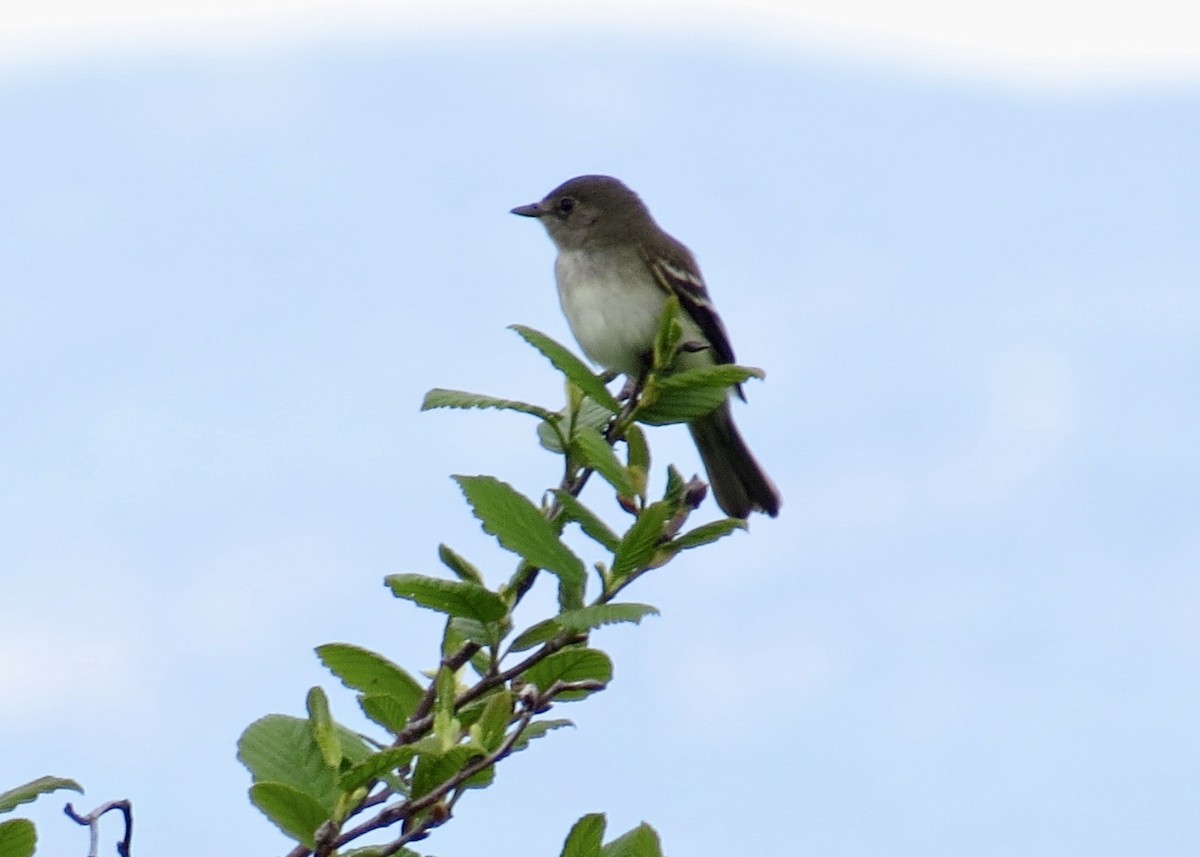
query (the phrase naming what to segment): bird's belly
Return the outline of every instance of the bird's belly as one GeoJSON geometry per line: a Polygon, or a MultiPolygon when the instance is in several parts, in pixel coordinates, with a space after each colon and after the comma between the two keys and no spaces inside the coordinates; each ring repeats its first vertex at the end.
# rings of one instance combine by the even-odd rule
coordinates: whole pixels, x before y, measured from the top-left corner
{"type": "Polygon", "coordinates": [[[573,334],[587,356],[602,367],[635,376],[641,371],[644,358],[652,349],[666,296],[649,275],[633,265],[594,264],[581,254],[560,254],[557,273],[561,304],[573,334]]]}

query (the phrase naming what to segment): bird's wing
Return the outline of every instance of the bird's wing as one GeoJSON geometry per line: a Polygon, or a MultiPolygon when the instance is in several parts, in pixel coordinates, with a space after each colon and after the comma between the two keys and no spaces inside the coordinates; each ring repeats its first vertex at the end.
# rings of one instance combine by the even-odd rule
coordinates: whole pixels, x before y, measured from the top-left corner
{"type": "Polygon", "coordinates": [[[711,303],[706,287],[695,263],[688,254],[668,256],[650,251],[642,247],[643,256],[661,287],[668,293],[677,297],[683,310],[697,325],[707,340],[717,363],[735,363],[734,353],[723,324],[711,303]]]}

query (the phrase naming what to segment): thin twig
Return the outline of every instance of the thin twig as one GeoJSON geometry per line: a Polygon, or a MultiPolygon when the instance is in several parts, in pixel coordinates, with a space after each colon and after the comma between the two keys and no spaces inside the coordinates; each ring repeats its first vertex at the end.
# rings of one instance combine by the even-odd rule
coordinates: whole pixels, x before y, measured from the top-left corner
{"type": "MultiPolygon", "coordinates": [[[[436,698],[437,682],[432,680],[408,720],[403,730],[398,734],[393,746],[399,746],[410,743],[423,734],[432,724],[431,709],[436,698]]],[[[453,655],[443,658],[440,665],[455,672],[461,667],[483,647],[473,642],[467,642],[453,655]]]]}
{"type": "MultiPolygon", "coordinates": [[[[456,789],[469,779],[509,755],[528,727],[536,711],[546,704],[547,695],[539,694],[537,699],[531,701],[519,715],[516,727],[496,750],[466,765],[453,776],[423,796],[385,809],[374,818],[346,832],[337,838],[335,846],[340,847],[369,832],[389,826],[402,819],[411,818],[417,814],[436,805],[451,791],[456,789]]],[[[424,836],[428,830],[444,821],[446,817],[436,821],[431,815],[420,821],[415,827],[381,849],[380,857],[386,857],[399,851],[403,846],[424,836]]]]}
{"type": "Polygon", "coordinates": [[[88,857],[98,857],[99,841],[99,819],[105,814],[114,809],[119,810],[124,818],[124,834],[121,840],[116,845],[117,852],[122,857],[130,857],[132,830],[132,809],[130,800],[120,800],[107,802],[86,815],[79,815],[74,809],[71,803],[67,803],[64,809],[65,814],[77,823],[89,827],[90,844],[88,857]]]}
{"type": "MultiPolygon", "coordinates": [[[[513,667],[482,679],[475,685],[462,693],[456,698],[454,706],[456,711],[465,705],[481,697],[490,690],[504,684],[554,653],[576,641],[580,635],[563,635],[548,641],[537,651],[513,667]]],[[[412,743],[424,735],[433,726],[433,714],[427,713],[418,720],[410,720],[398,737],[395,746],[412,743]]]]}
{"type": "MultiPolygon", "coordinates": [[[[321,843],[316,854],[329,853],[371,831],[381,829],[432,807],[471,777],[509,755],[535,714],[548,709],[555,696],[569,690],[603,690],[604,683],[590,680],[572,683],[557,681],[548,689],[524,700],[525,708],[516,721],[517,727],[497,750],[469,764],[444,783],[420,798],[384,808],[373,818],[343,833],[334,840],[321,843]]],[[[455,712],[494,688],[506,684],[552,654],[572,644],[586,639],[587,634],[561,634],[545,643],[535,652],[511,668],[485,677],[454,700],[455,712]]],[[[432,708],[436,700],[437,682],[431,681],[392,746],[411,744],[426,734],[433,726],[432,708]]],[[[621,409],[608,423],[603,436],[611,447],[624,438],[650,374],[648,370],[639,375],[621,409]]],[[[429,831],[449,818],[449,814],[437,818],[431,813],[379,852],[384,857],[397,853],[405,845],[424,837],[429,831]]],[[[595,469],[586,467],[576,473],[564,472],[558,490],[573,497],[579,496],[595,469]]],[[[483,647],[469,641],[452,655],[442,659],[441,665],[456,672],[483,647]]],[[[540,569],[530,566],[514,592],[514,609],[532,587],[540,569]]],[[[543,513],[549,523],[558,522],[563,512],[562,502],[557,497],[543,513]]],[[[351,815],[384,801],[391,795],[389,789],[360,802],[351,815]]],[[[302,845],[290,851],[288,857],[308,857],[313,851],[302,845]]],[[[610,600],[614,592],[601,597],[598,604],[610,600]]]]}

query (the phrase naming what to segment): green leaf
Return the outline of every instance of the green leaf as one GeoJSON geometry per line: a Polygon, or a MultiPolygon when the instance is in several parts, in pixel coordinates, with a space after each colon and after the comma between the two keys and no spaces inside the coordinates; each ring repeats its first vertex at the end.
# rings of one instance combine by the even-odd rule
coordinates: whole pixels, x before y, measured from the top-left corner
{"type": "Polygon", "coordinates": [[[250,771],[255,781],[285,786],[308,797],[322,809],[322,820],[331,816],[336,805],[338,790],[335,772],[326,765],[321,751],[313,737],[308,720],[280,715],[268,715],[251,724],[243,733],[238,743],[238,758],[250,771]]]}
{"type": "Polygon", "coordinates": [[[514,752],[526,749],[529,743],[544,736],[551,731],[566,727],[574,727],[574,723],[567,719],[548,719],[531,722],[513,745],[514,752]]]}
{"type": "Polygon", "coordinates": [[[615,840],[607,844],[601,850],[602,857],[662,857],[662,849],[657,833],[649,825],[642,823],[637,827],[615,840]]]}
{"type": "Polygon", "coordinates": [[[12,819],[0,823],[0,857],[31,857],[35,852],[37,838],[35,826],[29,819],[12,819]]]}
{"type": "Polygon", "coordinates": [[[678,506],[682,499],[683,493],[686,483],[679,471],[672,465],[668,465],[666,487],[664,491],[664,501],[674,506],[678,506]]]}
{"type": "Polygon", "coordinates": [[[394,697],[386,695],[359,696],[358,702],[364,714],[371,720],[394,734],[401,732],[405,727],[415,707],[403,705],[394,697]]]}
{"type": "Polygon", "coordinates": [[[677,349],[682,338],[683,330],[679,318],[679,312],[680,306],[678,298],[672,295],[665,301],[653,347],[653,365],[657,370],[669,369],[674,361],[677,349]]]}
{"type": "Polygon", "coordinates": [[[387,775],[392,775],[400,768],[409,764],[415,755],[415,749],[411,746],[388,748],[373,754],[340,774],[338,778],[339,789],[347,793],[353,791],[387,775]]]}
{"type": "MultiPolygon", "coordinates": [[[[449,621],[453,627],[454,635],[457,639],[473,642],[485,647],[493,647],[499,644],[503,638],[511,628],[511,621],[488,623],[482,623],[475,620],[461,617],[451,617],[449,621]]],[[[457,650],[458,646],[454,646],[444,654],[450,654],[457,650]]]]}
{"type": "Polygon", "coordinates": [[[35,800],[38,796],[62,789],[68,789],[83,793],[83,789],[75,780],[50,776],[44,776],[0,794],[0,812],[7,812],[22,804],[35,800]]]}
{"type": "Polygon", "coordinates": [[[608,409],[586,397],[580,401],[575,410],[571,425],[573,432],[583,427],[590,427],[598,431],[606,427],[613,415],[608,409]]]}
{"type": "MultiPolygon", "coordinates": [[[[556,652],[528,669],[521,677],[526,682],[534,685],[545,693],[556,681],[569,682],[592,680],[607,684],[612,678],[612,663],[607,654],[599,650],[581,647],[573,647],[556,652]]],[[[556,696],[557,701],[569,701],[581,699],[593,691],[568,691],[556,696]]]]}
{"type": "Polygon", "coordinates": [[[567,492],[557,489],[554,493],[563,511],[563,515],[567,520],[576,522],[587,535],[610,551],[615,552],[620,542],[620,538],[593,512],[581,503],[578,499],[567,492]]]}
{"type": "Polygon", "coordinates": [[[554,453],[561,454],[564,450],[563,439],[561,429],[556,428],[553,424],[544,421],[538,424],[536,431],[539,442],[542,447],[554,453]]]}
{"type": "Polygon", "coordinates": [[[510,691],[504,691],[491,695],[484,709],[472,732],[482,747],[489,753],[494,751],[502,744],[512,717],[514,697],[510,691]]]}
{"type": "Polygon", "coordinates": [[[655,376],[647,385],[642,402],[633,414],[637,421],[654,425],[688,422],[711,412],[726,400],[729,388],[752,377],[763,378],[762,370],[730,364],[722,364],[683,371],[667,376],[655,376]]]}
{"type": "Polygon", "coordinates": [[[573,826],[566,839],[560,857],[600,857],[603,834],[606,826],[606,818],[604,814],[596,813],[582,816],[573,826]]]}
{"type": "Polygon", "coordinates": [[[737,530],[744,530],[748,529],[746,521],[734,518],[726,518],[710,522],[697,527],[678,537],[671,542],[669,546],[673,549],[679,551],[690,549],[714,542],[728,535],[737,530]]]}
{"type": "Polygon", "coordinates": [[[421,407],[422,411],[445,408],[458,409],[468,409],[473,408],[510,410],[535,416],[547,421],[554,421],[562,418],[559,414],[536,405],[514,400],[505,399],[462,391],[434,388],[426,394],[421,407]]]}
{"type": "Polygon", "coordinates": [[[342,759],[341,746],[329,708],[328,698],[320,687],[312,687],[307,695],[306,704],[312,736],[318,747],[325,762],[330,768],[338,769],[342,759]]]}
{"type": "MultiPolygon", "coordinates": [[[[562,543],[553,527],[534,504],[506,483],[489,476],[459,476],[455,477],[484,530],[496,537],[502,546],[526,559],[530,564],[556,574],[560,581],[560,602],[569,607],[581,606],[586,577],[583,562],[562,543]]],[[[475,617],[486,621],[496,617],[475,617]]]]}
{"type": "Polygon", "coordinates": [[[651,458],[645,434],[640,427],[632,423],[625,431],[625,438],[628,450],[628,468],[639,468],[643,474],[648,473],[650,468],[651,458]]]}
{"type": "Polygon", "coordinates": [[[291,786],[277,782],[256,782],[249,790],[251,802],[286,834],[311,849],[315,846],[315,831],[331,817],[322,806],[309,795],[291,786]]]}
{"type": "Polygon", "coordinates": [[[457,681],[454,671],[444,666],[438,670],[436,681],[437,692],[435,696],[433,733],[439,740],[444,749],[448,749],[458,743],[462,735],[461,726],[454,715],[457,692],[457,681]]]}
{"type": "Polygon", "coordinates": [[[613,487],[621,497],[631,497],[636,493],[628,474],[611,447],[596,429],[585,426],[578,429],[571,443],[585,465],[592,468],[613,487]]]}
{"type": "Polygon", "coordinates": [[[462,581],[483,586],[485,583],[481,572],[472,564],[445,544],[440,544],[438,550],[439,559],[462,581]]]}
{"type": "Polygon", "coordinates": [[[674,507],[669,503],[661,501],[652,504],[641,511],[637,519],[624,536],[614,558],[611,572],[613,580],[619,583],[631,574],[648,568],[663,542],[663,532],[666,523],[674,513],[674,507]]]}
{"type": "Polygon", "coordinates": [[[566,348],[541,332],[521,325],[514,325],[510,327],[527,342],[538,350],[561,372],[565,375],[590,398],[614,414],[620,412],[620,405],[605,386],[603,380],[589,369],[584,363],[566,348]]]}
{"type": "Polygon", "coordinates": [[[471,642],[482,648],[470,656],[468,663],[481,676],[488,674],[491,670],[493,653],[500,643],[512,631],[512,621],[507,617],[496,623],[484,623],[462,617],[448,617],[442,640],[441,654],[443,658],[451,657],[458,653],[465,643],[471,642]]]}
{"type": "MultiPolygon", "coordinates": [[[[579,401],[572,411],[573,415],[569,426],[571,435],[577,432],[584,427],[589,427],[598,431],[605,429],[613,417],[612,413],[604,407],[595,403],[589,398],[580,395],[579,401]]],[[[553,452],[561,454],[564,450],[561,438],[547,423],[541,423],[538,430],[539,440],[542,446],[553,452]]]]}
{"type": "Polygon", "coordinates": [[[412,798],[417,799],[434,791],[457,774],[467,764],[473,759],[484,755],[479,749],[465,745],[460,745],[443,752],[425,752],[419,756],[414,771],[412,783],[412,798]]]}
{"type": "Polygon", "coordinates": [[[537,623],[524,631],[511,643],[510,648],[513,652],[523,651],[534,647],[548,641],[563,631],[562,627],[554,617],[537,623]]]}
{"type": "Polygon", "coordinates": [[[360,691],[369,696],[385,695],[395,700],[397,705],[409,713],[416,707],[424,691],[420,684],[404,670],[383,656],[364,648],[344,643],[331,643],[317,647],[316,652],[322,663],[348,687],[360,691]]]}
{"type": "Polygon", "coordinates": [[[414,574],[394,574],[386,577],[385,582],[397,597],[412,601],[420,606],[453,616],[461,616],[483,622],[493,622],[507,615],[508,607],[499,596],[480,585],[459,581],[451,581],[414,574]]]}
{"type": "Polygon", "coordinates": [[[650,605],[635,603],[610,603],[591,605],[577,610],[561,613],[555,619],[563,629],[581,633],[609,624],[628,622],[638,624],[646,615],[658,615],[659,611],[650,605]]]}

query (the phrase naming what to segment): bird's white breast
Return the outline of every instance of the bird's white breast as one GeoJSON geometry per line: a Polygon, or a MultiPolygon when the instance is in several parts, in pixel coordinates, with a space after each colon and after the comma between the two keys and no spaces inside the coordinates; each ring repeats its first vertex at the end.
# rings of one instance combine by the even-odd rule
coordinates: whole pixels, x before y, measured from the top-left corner
{"type": "Polygon", "coordinates": [[[567,250],[559,252],[556,263],[556,276],[561,304],[573,334],[588,357],[603,367],[634,376],[641,370],[641,358],[651,350],[666,296],[635,248],[613,248],[601,250],[567,250]]]}

